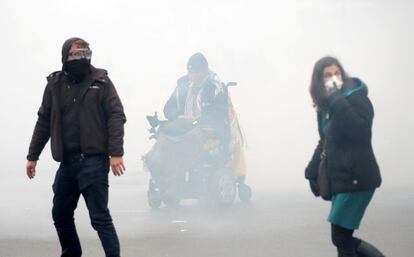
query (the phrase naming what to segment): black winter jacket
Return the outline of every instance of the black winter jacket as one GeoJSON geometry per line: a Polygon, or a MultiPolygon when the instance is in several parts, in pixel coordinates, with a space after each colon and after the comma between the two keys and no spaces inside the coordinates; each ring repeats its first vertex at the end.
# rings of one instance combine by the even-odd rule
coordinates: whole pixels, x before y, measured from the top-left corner
{"type": "MultiPolygon", "coordinates": [[[[97,154],[106,153],[112,156],[123,156],[124,153],[123,148],[124,124],[126,120],[122,105],[114,86],[108,76],[106,71],[102,69],[97,69],[91,66],[91,73],[85,78],[86,82],[81,84],[79,101],[81,105],[80,110],[80,144],[82,153],[87,154],[97,154]]],[[[47,78],[48,82],[44,92],[42,103],[38,113],[38,119],[34,130],[27,157],[28,160],[37,160],[49,138],[51,139],[51,149],[53,158],[59,162],[63,160],[62,125],[61,127],[60,92],[61,87],[66,86],[68,79],[64,72],[60,71],[53,73],[47,78]]]]}
{"type": "Polygon", "coordinates": [[[330,174],[331,186],[333,195],[340,193],[372,190],[380,186],[381,182],[381,177],[378,165],[374,155],[371,142],[372,132],[372,125],[374,114],[373,107],[367,95],[368,93],[366,85],[360,80],[355,78],[352,83],[343,87],[342,92],[336,92],[327,99],[328,103],[328,110],[327,114],[320,111],[317,112],[318,127],[320,139],[312,158],[307,167],[305,173],[305,177],[310,180],[316,180],[318,175],[318,167],[321,159],[321,155],[325,148],[328,173],[330,174]],[[323,115],[329,115],[329,123],[324,132],[323,115]]]}
{"type": "MultiPolygon", "coordinates": [[[[221,136],[228,140],[230,131],[229,124],[229,105],[227,88],[220,81],[214,80],[212,76],[206,81],[201,90],[200,95],[201,115],[197,120],[199,125],[204,126],[208,126],[217,129],[217,130],[221,136]]],[[[169,120],[173,120],[184,113],[187,95],[190,83],[188,77],[189,76],[182,76],[177,82],[177,86],[173,93],[167,102],[164,107],[164,116],[169,120]]]]}

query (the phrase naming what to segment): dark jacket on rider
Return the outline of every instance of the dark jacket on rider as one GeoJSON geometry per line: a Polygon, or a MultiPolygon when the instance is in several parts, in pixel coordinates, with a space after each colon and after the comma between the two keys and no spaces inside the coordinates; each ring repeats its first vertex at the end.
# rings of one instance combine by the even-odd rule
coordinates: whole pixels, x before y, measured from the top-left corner
{"type": "Polygon", "coordinates": [[[328,99],[328,111],[317,111],[318,128],[320,137],[319,142],[311,160],[308,165],[305,172],[305,177],[310,180],[316,180],[318,175],[318,168],[324,148],[327,160],[327,169],[330,175],[331,186],[333,195],[340,193],[372,190],[380,186],[381,182],[381,177],[378,165],[373,151],[371,142],[372,132],[372,125],[374,114],[374,109],[367,95],[368,91],[366,86],[360,79],[353,79],[353,83],[344,85],[342,92],[337,92],[331,95],[328,99]],[[329,117],[327,121],[325,117],[329,117]],[[324,118],[328,123],[324,122],[324,118]]]}
{"type": "MultiPolygon", "coordinates": [[[[199,118],[197,118],[197,124],[201,126],[206,126],[214,128],[219,131],[219,134],[227,139],[229,138],[229,111],[228,92],[226,87],[222,82],[215,80],[213,76],[210,76],[204,83],[199,93],[199,105],[201,109],[199,118]]],[[[177,86],[173,93],[165,105],[164,110],[164,116],[169,120],[174,120],[179,116],[184,114],[185,110],[187,95],[189,90],[190,84],[188,76],[182,76],[177,82],[177,86]]]]}

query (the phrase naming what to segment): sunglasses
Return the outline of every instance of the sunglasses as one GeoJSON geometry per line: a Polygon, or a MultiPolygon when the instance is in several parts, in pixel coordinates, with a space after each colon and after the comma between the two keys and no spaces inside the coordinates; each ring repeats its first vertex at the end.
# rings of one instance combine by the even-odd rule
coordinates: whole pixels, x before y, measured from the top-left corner
{"type": "Polygon", "coordinates": [[[71,51],[69,52],[69,56],[75,58],[73,59],[78,60],[84,58],[89,60],[90,58],[91,60],[92,52],[92,51],[88,49],[86,50],[81,50],[71,51]]]}

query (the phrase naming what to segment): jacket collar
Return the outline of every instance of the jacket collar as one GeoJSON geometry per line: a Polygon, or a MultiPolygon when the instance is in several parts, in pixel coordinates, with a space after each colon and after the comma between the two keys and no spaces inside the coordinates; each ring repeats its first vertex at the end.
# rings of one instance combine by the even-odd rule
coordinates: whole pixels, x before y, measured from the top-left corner
{"type": "Polygon", "coordinates": [[[348,97],[355,93],[360,91],[365,93],[366,94],[368,93],[368,89],[366,84],[364,82],[357,78],[351,78],[351,82],[345,84],[342,90],[342,94],[346,97],[348,97]]]}

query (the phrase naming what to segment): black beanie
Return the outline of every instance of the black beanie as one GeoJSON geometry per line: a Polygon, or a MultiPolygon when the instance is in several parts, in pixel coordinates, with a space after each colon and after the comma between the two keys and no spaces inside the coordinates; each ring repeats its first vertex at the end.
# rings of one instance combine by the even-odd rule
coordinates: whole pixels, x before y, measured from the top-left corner
{"type": "Polygon", "coordinates": [[[187,69],[190,70],[197,70],[195,71],[207,70],[208,68],[208,64],[207,60],[203,54],[198,52],[199,53],[196,53],[190,57],[187,63],[187,69]]]}

